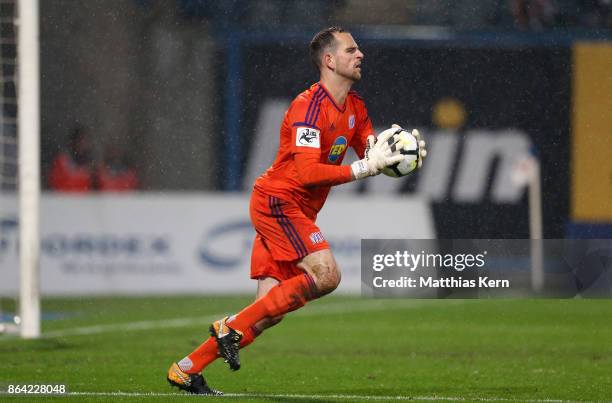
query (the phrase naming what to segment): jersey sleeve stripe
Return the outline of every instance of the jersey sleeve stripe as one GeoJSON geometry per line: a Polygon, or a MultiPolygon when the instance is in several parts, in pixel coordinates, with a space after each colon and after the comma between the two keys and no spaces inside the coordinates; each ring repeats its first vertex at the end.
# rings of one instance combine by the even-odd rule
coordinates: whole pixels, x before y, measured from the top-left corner
{"type": "Polygon", "coordinates": [[[316,97],[316,99],[312,109],[309,116],[307,116],[305,120],[310,124],[316,124],[316,120],[313,121],[313,116],[320,106],[321,101],[325,98],[325,93],[326,92],[322,91],[316,97]]]}
{"type": "Polygon", "coordinates": [[[316,104],[317,98],[323,91],[321,87],[320,86],[311,99],[306,115],[304,120],[307,122],[314,106],[316,104]]]}
{"type": "Polygon", "coordinates": [[[306,122],[296,122],[292,124],[292,127],[294,127],[298,126],[303,127],[303,126],[313,128],[319,130],[321,129],[317,126],[313,124],[310,124],[306,122]]]}
{"type": "Polygon", "coordinates": [[[316,112],[311,122],[312,125],[316,124],[320,111],[320,109],[321,103],[324,97],[317,102],[316,108],[315,106],[316,112]]]}
{"type": "Polygon", "coordinates": [[[308,254],[307,250],[303,242],[300,238],[295,229],[291,223],[288,218],[282,211],[280,204],[280,200],[274,197],[270,196],[269,199],[270,208],[273,216],[275,216],[277,221],[281,227],[283,231],[291,243],[298,256],[298,258],[302,258],[308,254]]]}

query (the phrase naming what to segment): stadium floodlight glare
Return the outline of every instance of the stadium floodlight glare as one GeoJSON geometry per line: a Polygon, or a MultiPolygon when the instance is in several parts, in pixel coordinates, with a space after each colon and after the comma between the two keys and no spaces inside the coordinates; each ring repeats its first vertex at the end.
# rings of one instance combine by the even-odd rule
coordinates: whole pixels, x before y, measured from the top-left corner
{"type": "Polygon", "coordinates": [[[20,332],[22,338],[37,338],[40,334],[39,258],[40,238],[39,234],[40,176],[40,94],[39,45],[39,0],[19,0],[17,12],[18,38],[17,42],[18,86],[18,147],[19,227],[20,297],[19,296],[20,332]]]}

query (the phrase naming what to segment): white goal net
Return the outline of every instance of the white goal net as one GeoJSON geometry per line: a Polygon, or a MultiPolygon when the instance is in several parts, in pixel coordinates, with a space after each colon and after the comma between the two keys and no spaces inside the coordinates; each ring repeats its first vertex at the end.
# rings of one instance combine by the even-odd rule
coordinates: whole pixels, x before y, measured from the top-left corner
{"type": "Polygon", "coordinates": [[[16,235],[17,218],[15,208],[17,192],[18,171],[17,136],[17,114],[16,73],[17,69],[16,48],[17,28],[16,23],[16,0],[0,0],[0,82],[1,86],[0,99],[0,282],[4,283],[2,289],[13,289],[13,292],[5,291],[0,296],[0,332],[16,330],[15,321],[15,303],[14,298],[17,294],[16,269],[9,260],[9,254],[12,253],[16,235]]]}
{"type": "Polygon", "coordinates": [[[0,102],[2,109],[0,117],[0,189],[3,194],[15,192],[17,187],[17,111],[16,78],[16,45],[17,29],[15,22],[16,0],[0,0],[0,82],[2,86],[1,98],[0,102]]]}

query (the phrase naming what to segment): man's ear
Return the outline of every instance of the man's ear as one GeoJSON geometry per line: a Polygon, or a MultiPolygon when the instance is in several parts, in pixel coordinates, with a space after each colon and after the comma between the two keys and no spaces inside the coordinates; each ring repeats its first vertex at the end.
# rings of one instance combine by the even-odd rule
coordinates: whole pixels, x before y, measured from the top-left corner
{"type": "Polygon", "coordinates": [[[333,56],[329,53],[325,53],[323,58],[324,66],[333,71],[335,70],[335,60],[333,56]]]}

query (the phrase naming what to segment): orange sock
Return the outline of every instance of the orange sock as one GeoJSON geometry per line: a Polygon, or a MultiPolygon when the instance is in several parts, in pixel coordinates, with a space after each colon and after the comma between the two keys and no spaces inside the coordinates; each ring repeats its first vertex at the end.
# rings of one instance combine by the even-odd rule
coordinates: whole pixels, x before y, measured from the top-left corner
{"type": "MultiPolygon", "coordinates": [[[[192,374],[201,372],[203,369],[219,357],[217,345],[215,338],[209,337],[207,340],[185,358],[178,362],[179,368],[185,372],[192,374]]],[[[240,347],[241,349],[247,346],[253,342],[255,338],[262,332],[253,326],[249,328],[243,333],[243,337],[240,343],[240,347]]]]}
{"type": "Polygon", "coordinates": [[[246,347],[252,343],[256,337],[257,337],[263,332],[254,326],[252,326],[246,330],[243,334],[243,338],[241,340],[240,345],[240,349],[242,349],[246,347]]]}
{"type": "Polygon", "coordinates": [[[228,323],[230,327],[239,331],[244,332],[266,317],[275,317],[295,310],[305,305],[306,302],[317,297],[316,286],[312,278],[309,274],[305,273],[284,281],[273,287],[266,295],[244,309],[229,320],[228,323]]]}
{"type": "MultiPolygon", "coordinates": [[[[243,348],[252,343],[255,338],[261,333],[253,326],[258,322],[267,317],[276,317],[300,308],[308,301],[317,297],[316,287],[312,278],[309,274],[305,273],[284,281],[272,288],[267,294],[232,317],[228,322],[232,328],[240,331],[244,334],[239,347],[243,348]]],[[[178,362],[179,368],[188,373],[198,373],[209,364],[219,357],[216,340],[210,336],[206,341],[190,354],[178,362]]]]}

